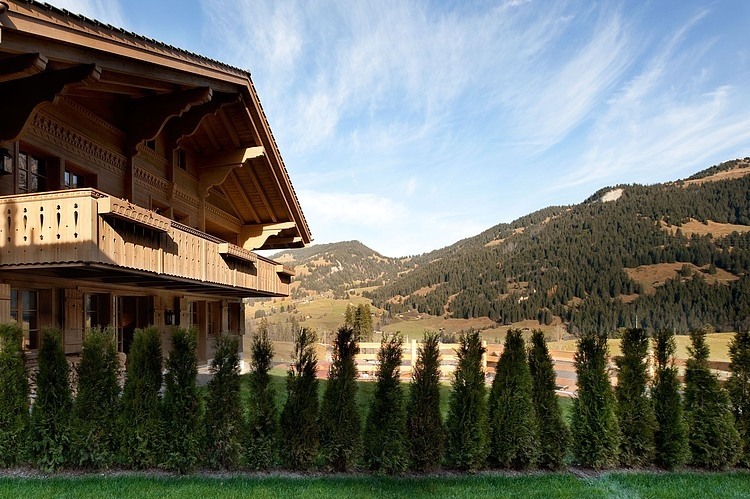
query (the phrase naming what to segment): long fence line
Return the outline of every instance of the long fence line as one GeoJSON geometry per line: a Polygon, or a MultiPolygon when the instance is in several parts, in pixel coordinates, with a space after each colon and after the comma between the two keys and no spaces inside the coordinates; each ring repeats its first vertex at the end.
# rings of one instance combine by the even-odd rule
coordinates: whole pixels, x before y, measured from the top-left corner
{"type": "MultiPolygon", "coordinates": [[[[571,395],[576,393],[577,387],[574,363],[574,352],[561,350],[550,350],[557,378],[556,382],[560,392],[571,395]]],[[[359,351],[355,358],[360,380],[375,379],[378,368],[377,354],[381,346],[379,342],[360,342],[359,351]]],[[[459,343],[439,343],[441,358],[440,369],[441,379],[449,380],[456,369],[458,361],[456,353],[459,347],[459,343]]],[[[411,378],[413,367],[416,363],[420,341],[416,340],[411,340],[404,343],[400,372],[402,380],[411,378]]],[[[494,376],[495,368],[503,349],[503,344],[489,344],[483,340],[482,345],[487,349],[482,358],[482,366],[489,382],[494,376]]],[[[729,375],[729,362],[717,361],[710,361],[709,365],[713,372],[718,375],[720,380],[725,380],[729,375]]],[[[617,372],[614,362],[610,359],[611,380],[614,385],[617,381],[617,372]]],[[[682,374],[687,359],[675,359],[675,364],[682,374]]]]}

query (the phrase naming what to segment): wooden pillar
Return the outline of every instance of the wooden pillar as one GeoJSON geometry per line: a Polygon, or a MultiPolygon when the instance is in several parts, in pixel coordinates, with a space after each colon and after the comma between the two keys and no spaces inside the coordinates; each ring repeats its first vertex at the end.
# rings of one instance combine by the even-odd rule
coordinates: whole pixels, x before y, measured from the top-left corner
{"type": "Polygon", "coordinates": [[[10,308],[10,285],[8,284],[0,283],[0,323],[8,323],[11,321],[10,308]]]}
{"type": "Polygon", "coordinates": [[[84,321],[83,296],[83,292],[76,289],[64,289],[64,296],[63,311],[64,335],[64,347],[66,353],[74,353],[81,352],[82,348],[84,321]]]}

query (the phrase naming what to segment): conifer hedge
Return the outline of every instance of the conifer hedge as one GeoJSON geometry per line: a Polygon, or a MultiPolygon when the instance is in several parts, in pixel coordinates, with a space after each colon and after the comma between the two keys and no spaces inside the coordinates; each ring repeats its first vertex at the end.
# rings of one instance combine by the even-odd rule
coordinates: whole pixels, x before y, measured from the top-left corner
{"type": "Polygon", "coordinates": [[[407,425],[408,448],[411,468],[417,471],[429,472],[438,469],[444,457],[445,448],[446,430],[440,411],[440,365],[439,334],[434,332],[425,332],[423,340],[417,350],[417,359],[413,367],[412,378],[409,388],[409,398],[406,411],[407,425]]]}
{"type": "Polygon", "coordinates": [[[73,433],[73,462],[79,466],[98,469],[110,467],[116,460],[119,436],[113,423],[117,419],[120,390],[118,382],[119,362],[116,349],[115,331],[111,329],[96,329],[87,330],[83,341],[81,359],[77,367],[77,395],[73,403],[72,423],[73,433]]]}
{"type": "Polygon", "coordinates": [[[29,393],[28,374],[25,363],[25,356],[22,348],[23,332],[16,323],[10,324],[0,324],[0,467],[8,467],[16,465],[25,458],[25,443],[29,420],[29,393]]]}
{"type": "Polygon", "coordinates": [[[598,333],[586,333],[579,338],[575,360],[578,388],[578,396],[573,400],[571,430],[573,441],[573,453],[576,464],[597,469],[614,467],[618,463],[620,435],[616,411],[616,402],[609,378],[607,340],[605,335],[598,333]]]}
{"type": "Polygon", "coordinates": [[[563,418],[562,412],[556,393],[556,376],[543,331],[535,330],[532,334],[532,346],[529,352],[529,368],[532,378],[532,400],[539,431],[539,444],[538,467],[554,470],[560,469],[564,465],[570,444],[570,431],[563,418]]]}
{"type": "Polygon", "coordinates": [[[533,383],[527,360],[525,345],[521,330],[513,328],[507,332],[503,350],[497,363],[489,400],[490,446],[489,459],[492,464],[501,468],[524,469],[534,467],[538,456],[539,438],[538,424],[532,399],[533,383]]]}
{"type": "Polygon", "coordinates": [[[275,464],[277,453],[278,412],[275,401],[275,395],[270,383],[271,379],[269,374],[272,364],[274,353],[273,345],[269,336],[267,319],[262,319],[258,332],[253,339],[251,350],[251,368],[249,376],[250,400],[246,452],[246,462],[251,469],[260,470],[268,469],[275,464]]]}
{"type": "Polygon", "coordinates": [[[729,349],[731,374],[727,384],[727,388],[731,401],[736,426],[740,435],[742,448],[740,462],[745,466],[750,466],[750,331],[739,331],[735,335],[729,349]]]}
{"type": "Polygon", "coordinates": [[[461,470],[474,471],[484,467],[489,450],[489,434],[485,377],[482,367],[482,357],[486,350],[478,331],[472,330],[461,335],[457,352],[458,362],[453,381],[448,415],[446,424],[448,437],[447,456],[449,465],[461,470]]]}
{"type": "Polygon", "coordinates": [[[674,356],[676,349],[674,333],[668,330],[659,330],[654,333],[654,355],[656,368],[652,394],[656,424],[654,437],[655,447],[655,461],[658,466],[668,469],[673,469],[681,466],[688,462],[690,455],[688,440],[687,424],[684,417],[683,405],[677,368],[674,364],[674,356]]]}
{"type": "Polygon", "coordinates": [[[357,336],[354,328],[343,326],[338,329],[333,344],[332,361],[330,366],[328,378],[320,410],[320,449],[324,467],[338,471],[346,471],[352,469],[362,454],[362,432],[360,416],[356,401],[357,383],[357,371],[354,357],[359,351],[357,336]]]}
{"type": "Polygon", "coordinates": [[[162,467],[180,473],[186,473],[194,469],[200,462],[201,449],[201,406],[197,384],[197,329],[174,328],[171,333],[172,347],[166,362],[165,387],[162,407],[165,436],[162,461],[162,467]]]}
{"type": "Polygon", "coordinates": [[[70,386],[70,369],[64,354],[62,332],[54,327],[43,330],[42,341],[38,358],[37,388],[35,401],[32,407],[30,426],[28,434],[29,440],[28,446],[31,460],[37,468],[49,472],[59,469],[67,463],[71,449],[70,413],[72,406],[72,398],[70,386]]]}
{"type": "Polygon", "coordinates": [[[406,423],[402,390],[400,384],[400,367],[402,360],[403,337],[397,333],[390,335],[384,334],[378,354],[378,368],[376,385],[364,431],[364,460],[369,469],[379,472],[396,473],[404,471],[409,463],[406,441],[406,423]]]}
{"type": "Polygon", "coordinates": [[[239,345],[237,336],[220,335],[214,339],[214,356],[210,366],[212,377],[208,384],[208,390],[205,407],[205,449],[208,467],[218,469],[232,469],[240,466],[242,454],[243,415],[240,400],[239,355],[238,349],[239,345]]]}
{"type": "Polygon", "coordinates": [[[318,423],[318,381],[316,376],[317,364],[317,356],[315,350],[316,336],[314,332],[303,327],[296,335],[293,362],[289,369],[286,382],[287,398],[280,417],[280,456],[283,464],[286,468],[294,470],[308,470],[314,466],[318,455],[320,443],[320,435],[318,423]]]}
{"type": "Polygon", "coordinates": [[[709,349],[705,341],[706,330],[697,330],[690,333],[691,345],[688,349],[690,356],[686,364],[685,377],[685,409],[689,432],[689,442],[693,466],[715,470],[727,469],[739,460],[741,449],[740,435],[734,425],[734,418],[731,412],[729,398],[726,391],[720,385],[716,375],[711,372],[708,363],[709,349]]]}
{"type": "Polygon", "coordinates": [[[620,463],[625,466],[646,466],[653,462],[655,449],[654,436],[656,422],[653,406],[648,393],[649,380],[647,355],[649,348],[649,338],[645,329],[629,328],[624,331],[621,343],[622,355],[615,360],[619,371],[615,394],[617,401],[617,416],[620,427],[621,440],[620,445],[620,463]]]}
{"type": "Polygon", "coordinates": [[[123,464],[134,469],[154,468],[160,464],[164,434],[162,424],[160,400],[160,391],[162,384],[162,356],[160,332],[154,326],[143,329],[136,329],[128,356],[126,378],[121,399],[119,426],[121,434],[120,452],[123,464]]]}

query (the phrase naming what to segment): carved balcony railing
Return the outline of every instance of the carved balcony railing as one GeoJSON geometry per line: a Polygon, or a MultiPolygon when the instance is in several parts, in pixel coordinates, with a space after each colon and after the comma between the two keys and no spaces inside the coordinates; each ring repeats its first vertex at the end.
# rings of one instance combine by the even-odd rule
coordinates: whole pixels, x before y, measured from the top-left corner
{"type": "MultiPolygon", "coordinates": [[[[92,271],[84,275],[107,282],[107,268],[121,276],[116,282],[128,284],[128,275],[133,277],[133,284],[148,284],[199,293],[206,292],[236,296],[287,296],[293,270],[208,234],[176,222],[143,208],[93,189],[70,190],[0,197],[0,269],[40,271],[45,268],[47,273],[54,273],[55,269],[75,269],[82,266],[92,271]]],[[[66,276],[75,275],[71,270],[66,276]]]]}

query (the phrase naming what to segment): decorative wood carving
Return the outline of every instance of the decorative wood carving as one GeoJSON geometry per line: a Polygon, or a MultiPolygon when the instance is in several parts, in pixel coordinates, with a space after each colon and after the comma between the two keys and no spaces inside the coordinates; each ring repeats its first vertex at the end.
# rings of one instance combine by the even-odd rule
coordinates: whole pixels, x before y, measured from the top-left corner
{"type": "Polygon", "coordinates": [[[247,250],[253,250],[261,248],[264,246],[269,237],[279,235],[283,230],[292,229],[297,225],[293,222],[282,222],[282,223],[247,225],[243,226],[240,233],[240,242],[242,247],[247,250]]]}
{"type": "Polygon", "coordinates": [[[208,196],[208,192],[211,187],[221,185],[232,170],[236,168],[244,166],[246,162],[259,157],[265,155],[265,151],[263,147],[258,146],[244,149],[237,149],[229,151],[221,151],[211,155],[207,158],[201,160],[201,164],[208,164],[200,168],[199,183],[200,194],[204,197],[208,196]]]}
{"type": "Polygon", "coordinates": [[[174,150],[182,139],[195,133],[203,119],[207,116],[214,114],[224,106],[239,101],[239,94],[221,93],[216,92],[212,97],[210,101],[204,104],[195,106],[178,117],[171,117],[165,126],[164,132],[167,142],[167,150],[170,151],[174,150]]]}
{"type": "Polygon", "coordinates": [[[55,71],[47,71],[28,77],[0,83],[0,95],[13,97],[4,100],[3,119],[0,123],[0,140],[13,141],[20,135],[36,107],[45,102],[51,102],[70,85],[79,84],[85,84],[97,81],[101,70],[95,65],[82,65],[55,71]]]}
{"type": "Polygon", "coordinates": [[[117,217],[157,231],[162,232],[168,232],[171,226],[171,221],[167,218],[133,204],[128,201],[109,196],[98,201],[98,212],[100,215],[117,217]]]}
{"type": "Polygon", "coordinates": [[[212,95],[212,90],[207,87],[200,87],[166,94],[146,97],[134,100],[130,103],[123,128],[128,136],[128,147],[130,155],[135,155],[138,151],[136,146],[145,140],[153,140],[163,128],[169,119],[175,116],[180,116],[194,106],[210,102],[212,95]]]}

